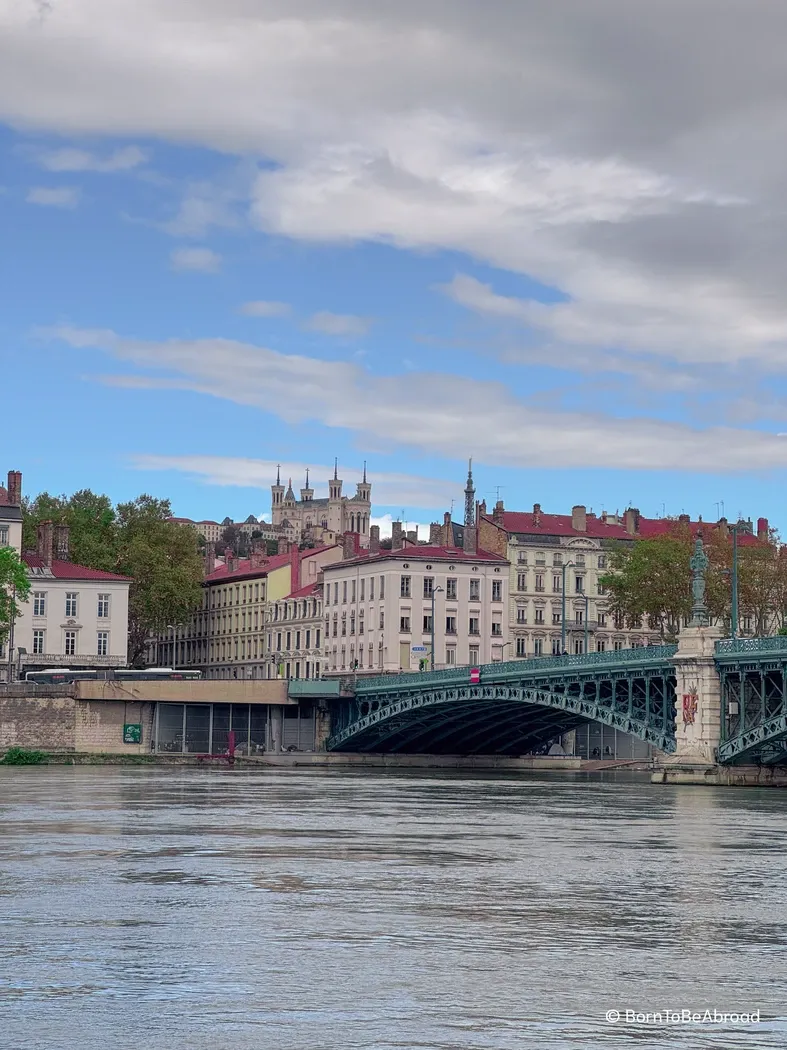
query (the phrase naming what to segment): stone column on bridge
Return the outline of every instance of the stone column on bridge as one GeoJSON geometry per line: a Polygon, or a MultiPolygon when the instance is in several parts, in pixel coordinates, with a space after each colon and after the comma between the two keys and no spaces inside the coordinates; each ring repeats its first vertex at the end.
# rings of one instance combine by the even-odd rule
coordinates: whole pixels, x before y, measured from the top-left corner
{"type": "Polygon", "coordinates": [[[723,635],[720,627],[710,625],[705,595],[705,579],[708,563],[701,538],[697,538],[691,564],[693,574],[693,599],[692,618],[688,627],[682,630],[678,639],[678,649],[673,659],[676,671],[676,751],[665,758],[665,764],[695,765],[715,765],[721,730],[721,683],[715,662],[715,645],[723,635]]]}

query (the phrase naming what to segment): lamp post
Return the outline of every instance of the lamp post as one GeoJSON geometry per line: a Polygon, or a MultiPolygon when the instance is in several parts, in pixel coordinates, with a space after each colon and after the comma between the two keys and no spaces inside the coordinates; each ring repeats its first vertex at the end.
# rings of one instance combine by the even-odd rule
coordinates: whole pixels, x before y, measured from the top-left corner
{"type": "Polygon", "coordinates": [[[507,647],[513,645],[513,642],[510,640],[501,645],[500,649],[501,655],[501,662],[504,662],[504,652],[507,647]]]}
{"type": "Polygon", "coordinates": [[[172,631],[172,670],[176,670],[176,630],[183,625],[181,624],[170,624],[166,626],[172,631]]]}
{"type": "Polygon", "coordinates": [[[562,564],[562,582],[561,605],[561,656],[566,652],[566,570],[575,564],[571,561],[562,564]]]}
{"type": "Polygon", "coordinates": [[[585,592],[584,599],[585,604],[584,645],[584,653],[588,654],[589,638],[589,596],[587,592],[585,592]]]}
{"type": "Polygon", "coordinates": [[[731,612],[731,635],[732,639],[736,638],[738,630],[738,527],[737,524],[731,527],[733,544],[732,553],[732,579],[731,612]]]}
{"type": "Polygon", "coordinates": [[[432,589],[431,598],[431,642],[430,665],[431,671],[434,671],[435,657],[435,598],[437,593],[443,593],[443,587],[437,587],[432,589]]]}

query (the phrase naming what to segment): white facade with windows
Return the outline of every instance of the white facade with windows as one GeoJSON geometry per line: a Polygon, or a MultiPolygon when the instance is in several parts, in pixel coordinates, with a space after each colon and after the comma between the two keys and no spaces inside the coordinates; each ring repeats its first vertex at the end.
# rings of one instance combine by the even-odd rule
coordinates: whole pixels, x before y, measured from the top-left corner
{"type": "Polygon", "coordinates": [[[313,584],[271,603],[266,607],[266,678],[320,678],[323,661],[322,649],[323,619],[321,584],[313,584]]]}
{"type": "Polygon", "coordinates": [[[507,559],[479,551],[475,553],[443,547],[410,546],[338,562],[324,568],[323,599],[324,627],[323,676],[350,672],[377,673],[418,670],[430,667],[434,616],[434,669],[457,665],[472,666],[510,658],[508,611],[509,589],[509,568],[507,559]]]}

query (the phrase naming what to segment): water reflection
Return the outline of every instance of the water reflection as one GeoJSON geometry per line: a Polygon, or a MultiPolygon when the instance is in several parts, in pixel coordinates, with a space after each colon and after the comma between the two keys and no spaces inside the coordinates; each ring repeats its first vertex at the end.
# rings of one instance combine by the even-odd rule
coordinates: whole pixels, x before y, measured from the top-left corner
{"type": "Polygon", "coordinates": [[[0,1017],[5,1045],[14,1050],[115,1047],[153,1050],[295,1048],[439,1048],[443,1050],[604,1047],[761,1048],[786,1046],[784,954],[787,938],[787,879],[781,846],[787,829],[787,798],[776,792],[657,787],[632,777],[567,779],[443,774],[61,768],[0,771],[2,806],[0,869],[0,1017]],[[760,1009],[765,1023],[742,1031],[682,1026],[634,1028],[606,1024],[606,1009],[760,1009]]]}

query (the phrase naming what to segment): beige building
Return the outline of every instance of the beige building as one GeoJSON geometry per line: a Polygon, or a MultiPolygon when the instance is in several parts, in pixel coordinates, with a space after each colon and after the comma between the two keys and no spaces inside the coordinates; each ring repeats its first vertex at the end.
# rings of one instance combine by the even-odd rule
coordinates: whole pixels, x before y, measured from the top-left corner
{"type": "Polygon", "coordinates": [[[395,529],[393,550],[379,550],[379,529],[373,527],[370,550],[345,550],[346,557],[323,570],[324,658],[323,676],[351,671],[377,673],[418,670],[431,665],[433,634],[435,670],[458,665],[475,665],[502,660],[508,654],[508,627],[509,568],[507,558],[477,548],[475,529],[465,530],[464,548],[412,544],[395,529]]]}
{"type": "Polygon", "coordinates": [[[359,534],[361,547],[368,547],[370,531],[371,499],[371,484],[367,481],[365,465],[362,481],[357,483],[356,494],[350,497],[342,494],[343,482],[338,476],[338,464],[330,481],[328,498],[314,498],[314,491],[309,484],[309,476],[307,470],[305,486],[300,490],[300,499],[296,499],[290,478],[286,492],[278,473],[276,484],[271,487],[272,501],[271,517],[273,525],[281,527],[288,525],[295,528],[298,542],[309,539],[327,539],[329,534],[333,541],[347,532],[359,534]]]}
{"type": "Polygon", "coordinates": [[[7,488],[0,487],[0,545],[14,547],[27,567],[31,590],[28,600],[20,604],[20,612],[8,637],[0,641],[0,657],[3,661],[4,677],[8,677],[9,655],[12,675],[50,667],[85,669],[127,666],[129,578],[75,564],[70,560],[69,529],[46,521],[39,525],[36,551],[22,551],[21,473],[9,472],[7,488]]]}
{"type": "Polygon", "coordinates": [[[319,582],[311,583],[269,604],[266,610],[266,677],[270,679],[277,678],[320,678],[323,664],[322,643],[323,620],[322,597],[322,578],[319,582]]]}

